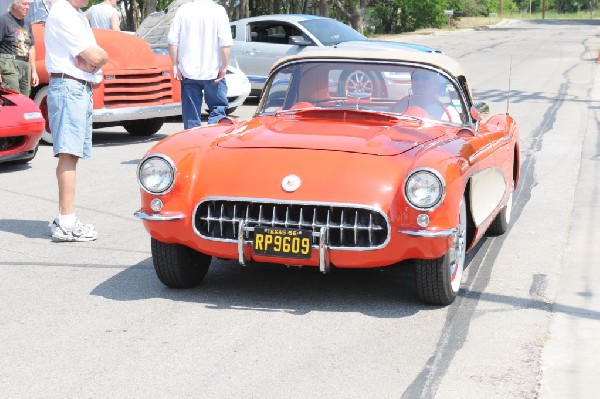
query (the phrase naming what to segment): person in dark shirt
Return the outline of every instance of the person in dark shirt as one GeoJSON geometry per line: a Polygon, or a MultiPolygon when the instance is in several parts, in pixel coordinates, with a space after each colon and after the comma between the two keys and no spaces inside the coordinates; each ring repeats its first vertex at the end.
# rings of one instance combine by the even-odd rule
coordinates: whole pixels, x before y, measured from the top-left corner
{"type": "Polygon", "coordinates": [[[25,17],[29,10],[31,0],[14,0],[7,13],[0,15],[0,85],[23,94],[29,96],[31,90],[31,86],[37,86],[39,80],[36,69],[35,60],[35,43],[32,31],[31,24],[25,21],[25,17]]]}

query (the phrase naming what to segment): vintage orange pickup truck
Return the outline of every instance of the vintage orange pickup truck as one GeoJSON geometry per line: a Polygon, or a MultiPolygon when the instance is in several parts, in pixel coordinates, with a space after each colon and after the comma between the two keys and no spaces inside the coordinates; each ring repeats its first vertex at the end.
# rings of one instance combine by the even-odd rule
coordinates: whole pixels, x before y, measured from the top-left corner
{"type": "MultiPolygon", "coordinates": [[[[93,116],[94,127],[122,126],[132,135],[146,136],[156,133],[161,127],[166,117],[170,116],[181,115],[180,90],[179,84],[173,79],[170,59],[167,55],[154,54],[146,41],[137,36],[122,32],[94,29],[94,33],[97,43],[109,53],[109,61],[102,69],[102,82],[94,89],[93,100],[94,111],[93,116]]],[[[36,52],[36,63],[40,84],[32,89],[31,97],[39,106],[43,115],[47,117],[47,108],[46,101],[49,78],[45,66],[45,49],[44,40],[45,18],[42,0],[33,0],[27,18],[32,23],[36,52]]],[[[48,124],[46,124],[46,131],[41,139],[47,142],[52,142],[48,124]]],[[[12,0],[0,0],[0,10],[6,11],[12,0]]]]}

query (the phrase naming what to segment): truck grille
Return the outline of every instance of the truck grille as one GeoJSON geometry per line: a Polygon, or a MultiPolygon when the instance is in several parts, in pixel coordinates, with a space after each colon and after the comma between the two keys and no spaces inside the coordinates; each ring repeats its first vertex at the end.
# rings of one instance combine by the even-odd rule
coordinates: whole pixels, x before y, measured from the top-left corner
{"type": "MultiPolygon", "coordinates": [[[[389,235],[389,224],[384,213],[379,210],[357,205],[312,203],[276,202],[261,199],[257,200],[244,200],[213,198],[201,202],[197,207],[194,216],[194,222],[197,234],[201,237],[214,240],[234,242],[238,240],[239,223],[243,222],[245,227],[250,227],[260,226],[308,230],[314,232],[320,231],[321,227],[326,227],[328,232],[327,243],[330,248],[365,249],[373,249],[382,247],[387,243],[389,235]]],[[[254,240],[253,231],[249,231],[245,239],[254,240]]],[[[317,245],[316,238],[313,238],[313,245],[317,245]]]]}
{"type": "Polygon", "coordinates": [[[104,76],[104,106],[110,108],[129,107],[155,105],[165,104],[173,102],[173,92],[169,73],[167,70],[164,75],[159,69],[152,69],[147,71],[120,71],[114,74],[108,74],[104,76]]]}

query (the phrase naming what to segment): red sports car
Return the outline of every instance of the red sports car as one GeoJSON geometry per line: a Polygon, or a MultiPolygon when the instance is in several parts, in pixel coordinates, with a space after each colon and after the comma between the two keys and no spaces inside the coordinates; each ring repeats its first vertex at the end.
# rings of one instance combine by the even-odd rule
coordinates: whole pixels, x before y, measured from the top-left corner
{"type": "Polygon", "coordinates": [[[37,152],[39,141],[43,131],[45,122],[39,108],[34,101],[23,95],[7,89],[0,88],[0,162],[24,163],[28,162],[34,158],[37,152]]]}
{"type": "Polygon", "coordinates": [[[509,227],[513,193],[520,179],[519,135],[515,120],[505,113],[489,117],[486,104],[474,104],[464,72],[457,62],[442,54],[393,51],[350,52],[329,50],[305,53],[280,60],[272,69],[254,118],[244,122],[224,118],[222,123],[175,134],[155,145],[143,158],[137,170],[141,191],[141,208],[136,212],[150,234],[153,262],[159,279],[170,288],[196,287],[206,275],[212,257],[232,259],[243,265],[253,261],[316,267],[325,274],[333,268],[379,268],[397,264],[415,264],[418,295],[426,303],[446,305],[454,301],[458,293],[467,253],[484,234],[503,234],[509,227]]]}

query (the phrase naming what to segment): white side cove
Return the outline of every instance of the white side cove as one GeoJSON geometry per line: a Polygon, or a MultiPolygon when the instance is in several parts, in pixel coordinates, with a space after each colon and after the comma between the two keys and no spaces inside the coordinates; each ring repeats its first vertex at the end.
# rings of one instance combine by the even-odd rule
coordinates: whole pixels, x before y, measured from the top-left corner
{"type": "Polygon", "coordinates": [[[481,225],[497,207],[500,203],[506,190],[507,185],[504,174],[500,168],[495,167],[486,169],[474,175],[471,180],[470,193],[470,202],[473,219],[476,226],[481,225]]]}

